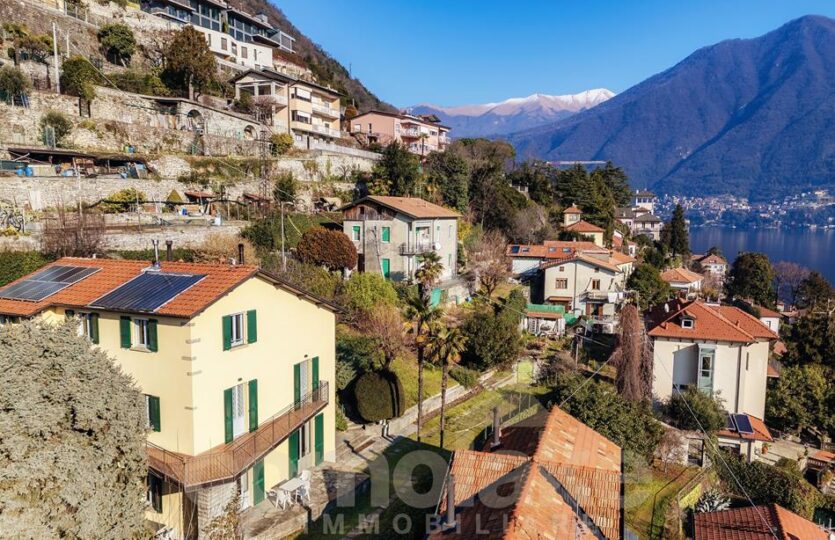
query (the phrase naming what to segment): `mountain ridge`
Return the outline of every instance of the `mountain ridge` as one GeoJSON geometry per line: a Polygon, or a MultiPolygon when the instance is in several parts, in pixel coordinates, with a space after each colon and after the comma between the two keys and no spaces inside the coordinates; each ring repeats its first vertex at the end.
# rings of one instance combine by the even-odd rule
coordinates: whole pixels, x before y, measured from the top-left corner
{"type": "Polygon", "coordinates": [[[686,195],[730,193],[760,199],[813,187],[834,185],[835,143],[830,135],[835,125],[835,106],[830,98],[835,92],[835,20],[820,16],[805,16],[756,38],[726,40],[698,49],[673,66],[649,78],[596,107],[542,127],[525,130],[508,136],[520,156],[559,160],[611,160],[623,166],[637,187],[651,187],[659,191],[686,195]]]}
{"type": "Polygon", "coordinates": [[[452,135],[457,138],[466,137],[501,136],[518,130],[546,124],[552,121],[567,117],[578,112],[595,106],[611,98],[615,94],[606,88],[596,88],[574,94],[552,95],[537,93],[524,97],[514,97],[498,102],[453,106],[442,106],[425,103],[408,108],[413,114],[435,114],[444,123],[452,128],[452,135]]]}

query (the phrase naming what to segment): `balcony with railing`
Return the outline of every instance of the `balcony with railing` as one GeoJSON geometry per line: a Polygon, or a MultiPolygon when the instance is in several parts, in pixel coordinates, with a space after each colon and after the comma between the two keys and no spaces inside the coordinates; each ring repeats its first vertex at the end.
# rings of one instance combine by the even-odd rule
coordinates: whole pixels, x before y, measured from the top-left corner
{"type": "Polygon", "coordinates": [[[286,408],[260,424],[257,430],[245,434],[230,442],[213,448],[200,454],[192,456],[170,451],[148,442],[146,447],[149,467],[187,489],[206,484],[231,480],[237,477],[326,407],[329,400],[329,389],[327,381],[320,381],[317,387],[286,408]]]}
{"type": "Polygon", "coordinates": [[[435,247],[433,243],[429,241],[419,241],[417,242],[402,243],[399,247],[399,251],[400,255],[417,255],[429,252],[434,251],[435,247]]]}
{"type": "Polygon", "coordinates": [[[322,103],[318,103],[314,102],[312,105],[312,111],[317,114],[336,119],[340,118],[340,113],[339,109],[333,108],[327,105],[322,103]]]}
{"type": "Polygon", "coordinates": [[[416,138],[420,137],[420,131],[415,128],[404,128],[399,131],[401,137],[408,138],[416,138]]]}
{"type": "Polygon", "coordinates": [[[322,134],[332,137],[337,138],[341,137],[341,133],[339,130],[333,129],[328,126],[320,124],[311,124],[312,129],[316,132],[322,134]]]}

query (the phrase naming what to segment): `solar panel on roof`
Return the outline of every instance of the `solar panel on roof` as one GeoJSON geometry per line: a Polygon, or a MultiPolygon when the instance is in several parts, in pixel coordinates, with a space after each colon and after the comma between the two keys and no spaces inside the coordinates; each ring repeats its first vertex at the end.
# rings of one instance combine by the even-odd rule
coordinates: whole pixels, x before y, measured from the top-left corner
{"type": "Polygon", "coordinates": [[[518,253],[520,249],[519,246],[513,245],[515,246],[511,246],[511,253],[518,253]]]}
{"type": "Polygon", "coordinates": [[[21,281],[0,289],[0,298],[31,301],[40,301],[52,295],[100,270],[98,267],[55,265],[35,273],[21,281]]]}
{"type": "Polygon", "coordinates": [[[750,420],[747,415],[743,414],[737,414],[733,415],[737,427],[737,431],[742,434],[753,434],[754,432],[753,428],[751,424],[750,420]]]}
{"type": "Polygon", "coordinates": [[[113,310],[153,312],[205,277],[205,275],[168,273],[149,271],[140,275],[103,296],[91,303],[92,306],[113,310]]]}

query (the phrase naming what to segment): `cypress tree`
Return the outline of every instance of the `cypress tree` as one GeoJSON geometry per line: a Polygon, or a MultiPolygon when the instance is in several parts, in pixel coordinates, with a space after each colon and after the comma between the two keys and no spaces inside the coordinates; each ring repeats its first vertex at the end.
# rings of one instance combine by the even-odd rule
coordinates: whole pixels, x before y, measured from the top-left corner
{"type": "Polygon", "coordinates": [[[673,255],[680,255],[685,257],[690,255],[689,236],[687,226],[684,215],[684,211],[681,205],[677,204],[674,210],[669,226],[669,247],[673,255]]]}

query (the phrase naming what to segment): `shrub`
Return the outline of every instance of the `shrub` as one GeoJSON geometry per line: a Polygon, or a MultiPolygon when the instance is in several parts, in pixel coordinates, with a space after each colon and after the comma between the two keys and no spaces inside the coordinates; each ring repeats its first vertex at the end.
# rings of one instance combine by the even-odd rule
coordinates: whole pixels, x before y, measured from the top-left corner
{"type": "Polygon", "coordinates": [[[10,98],[21,95],[26,94],[31,87],[31,83],[28,77],[19,69],[10,65],[0,67],[0,100],[4,97],[10,98]]]}
{"type": "Polygon", "coordinates": [[[271,145],[271,151],[272,155],[277,156],[285,154],[292,148],[294,144],[293,137],[288,133],[281,133],[277,134],[273,134],[270,139],[271,145]]]}
{"type": "Polygon", "coordinates": [[[13,251],[5,250],[0,252],[0,287],[36,270],[51,260],[41,253],[36,251],[13,251]]]}
{"type": "Polygon", "coordinates": [[[302,262],[319,265],[333,271],[353,268],[357,265],[357,251],[350,239],[341,231],[331,230],[320,227],[314,227],[304,233],[297,247],[297,255],[302,262]]]}
{"type": "Polygon", "coordinates": [[[274,184],[273,195],[275,201],[277,202],[294,203],[296,199],[297,184],[293,175],[292,172],[284,172],[278,176],[274,184]]]}
{"type": "Polygon", "coordinates": [[[133,204],[140,204],[146,201],[146,196],[143,192],[139,191],[134,188],[126,188],[112,194],[104,201],[100,203],[99,208],[103,213],[117,213],[129,211],[133,204]]]}
{"type": "Polygon", "coordinates": [[[343,432],[347,430],[348,426],[348,422],[346,417],[342,410],[342,408],[338,406],[336,410],[335,421],[335,430],[343,432]]]}
{"type": "Polygon", "coordinates": [[[100,79],[99,74],[86,58],[79,56],[75,56],[63,61],[60,82],[63,93],[75,96],[87,101],[91,101],[95,96],[95,90],[94,85],[98,83],[100,79]]]}
{"type": "Polygon", "coordinates": [[[667,411],[674,425],[685,430],[704,430],[708,432],[714,432],[726,426],[726,414],[718,397],[712,397],[697,389],[692,387],[681,393],[675,393],[671,398],[667,407],[667,411]]]}
{"type": "Polygon", "coordinates": [[[126,65],[130,63],[131,56],[134,54],[136,47],[136,41],[132,30],[127,26],[123,24],[109,24],[100,28],[97,35],[98,40],[100,44],[102,53],[109,60],[126,65]]]}
{"type": "Polygon", "coordinates": [[[760,462],[747,463],[740,455],[717,450],[724,453],[720,462],[717,455],[712,456],[712,462],[718,464],[714,467],[723,483],[738,496],[750,495],[756,504],[765,504],[776,503],[810,520],[816,508],[825,503],[825,497],[797,472],[789,471],[760,462]]]}
{"type": "Polygon", "coordinates": [[[145,71],[131,69],[121,72],[108,73],[108,77],[116,86],[122,90],[135,93],[156,96],[167,96],[171,93],[167,86],[162,82],[158,69],[153,69],[145,71]]]}
{"type": "Polygon", "coordinates": [[[475,387],[478,383],[480,374],[478,371],[460,366],[453,366],[448,374],[456,381],[464,387],[468,389],[475,387]]]}
{"type": "Polygon", "coordinates": [[[402,384],[394,373],[386,371],[364,373],[355,383],[355,397],[359,414],[368,422],[375,422],[392,418],[398,417],[405,411],[405,401],[402,384]]]}
{"type": "MultiPolygon", "coordinates": [[[[349,366],[357,372],[362,372],[371,371],[383,363],[380,352],[377,348],[374,339],[368,336],[338,332],[336,340],[336,346],[337,368],[342,364],[349,366]]],[[[339,388],[340,383],[338,380],[337,384],[339,388]]]]}
{"type": "Polygon", "coordinates": [[[337,390],[341,392],[347,389],[357,376],[357,371],[353,362],[343,357],[339,357],[336,362],[335,377],[337,390]]]}
{"type": "Polygon", "coordinates": [[[393,285],[380,274],[360,272],[354,272],[343,284],[339,303],[354,315],[369,312],[375,305],[398,305],[398,295],[393,285]]]}
{"type": "Polygon", "coordinates": [[[54,143],[59,146],[65,138],[73,130],[73,125],[71,121],[67,116],[60,112],[54,111],[48,111],[41,119],[40,124],[44,134],[44,138],[47,139],[47,128],[51,128],[54,132],[54,143]]]}

